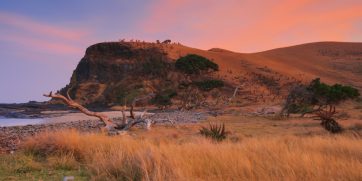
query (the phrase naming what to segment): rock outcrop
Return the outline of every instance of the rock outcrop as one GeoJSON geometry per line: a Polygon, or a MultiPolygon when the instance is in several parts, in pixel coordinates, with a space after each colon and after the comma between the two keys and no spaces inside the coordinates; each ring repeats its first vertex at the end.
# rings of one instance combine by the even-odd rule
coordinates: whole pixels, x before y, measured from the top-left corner
{"type": "Polygon", "coordinates": [[[109,42],[111,43],[101,43],[90,46],[76,68],[71,78],[70,84],[65,87],[62,91],[70,90],[71,96],[82,104],[100,104],[104,105],[121,104],[125,101],[130,101],[135,97],[145,95],[155,91],[160,91],[166,87],[165,82],[168,76],[168,71],[173,69],[173,65],[165,52],[159,47],[148,44],[142,44],[145,46],[138,46],[134,43],[109,42]]]}

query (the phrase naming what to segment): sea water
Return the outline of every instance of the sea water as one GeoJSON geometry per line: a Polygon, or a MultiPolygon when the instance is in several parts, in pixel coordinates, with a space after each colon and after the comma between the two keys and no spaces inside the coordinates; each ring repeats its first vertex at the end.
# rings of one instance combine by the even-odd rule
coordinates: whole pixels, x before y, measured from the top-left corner
{"type": "Polygon", "coordinates": [[[17,118],[11,118],[1,117],[0,115],[0,127],[16,126],[20,126],[31,125],[44,123],[42,122],[45,120],[41,119],[35,119],[23,118],[25,119],[17,118]]]}

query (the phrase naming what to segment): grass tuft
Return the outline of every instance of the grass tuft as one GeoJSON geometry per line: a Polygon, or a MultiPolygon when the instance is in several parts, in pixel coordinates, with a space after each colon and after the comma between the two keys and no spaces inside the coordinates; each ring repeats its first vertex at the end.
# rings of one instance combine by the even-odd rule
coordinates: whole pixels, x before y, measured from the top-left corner
{"type": "Polygon", "coordinates": [[[224,123],[219,125],[217,124],[211,124],[210,122],[209,127],[201,127],[200,131],[199,129],[200,134],[208,138],[210,138],[216,141],[224,141],[222,140],[226,139],[227,133],[225,129],[225,125],[224,123]]]}

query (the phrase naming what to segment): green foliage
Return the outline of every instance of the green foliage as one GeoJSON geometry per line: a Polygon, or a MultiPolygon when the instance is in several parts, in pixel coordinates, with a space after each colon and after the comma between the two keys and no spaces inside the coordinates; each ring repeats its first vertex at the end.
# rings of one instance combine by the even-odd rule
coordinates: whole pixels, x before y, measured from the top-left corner
{"type": "Polygon", "coordinates": [[[353,99],[357,98],[361,95],[360,94],[358,90],[350,86],[341,85],[339,84],[335,84],[331,86],[321,82],[319,78],[313,80],[307,88],[307,90],[311,91],[313,95],[313,99],[311,103],[311,104],[318,105],[338,104],[342,101],[349,99],[353,99]]]}
{"type": "Polygon", "coordinates": [[[142,88],[137,89],[133,89],[127,90],[124,88],[117,88],[115,92],[116,102],[117,103],[121,105],[127,104],[128,105],[132,103],[135,98],[139,96],[142,92],[142,88]]]}
{"type": "Polygon", "coordinates": [[[206,58],[195,54],[190,54],[188,55],[187,55],[178,59],[175,64],[176,68],[188,74],[197,74],[201,72],[199,71],[211,69],[215,71],[218,71],[219,69],[218,65],[206,58]]]}
{"type": "Polygon", "coordinates": [[[288,112],[291,113],[295,113],[293,114],[299,113],[303,113],[301,114],[305,113],[310,112],[314,109],[313,108],[311,105],[305,104],[300,104],[292,103],[294,104],[290,104],[288,107],[288,112]]]}
{"type": "Polygon", "coordinates": [[[312,113],[317,110],[313,110],[313,106],[319,106],[324,107],[328,105],[336,105],[343,101],[350,99],[358,99],[360,94],[358,90],[350,86],[343,85],[339,84],[329,85],[321,82],[319,78],[312,80],[308,86],[300,85],[291,90],[287,98],[286,102],[282,111],[282,113],[288,113],[285,115],[289,115],[289,113],[302,113],[303,115],[306,113],[312,113]]]}
{"type": "Polygon", "coordinates": [[[148,75],[152,75],[154,76],[161,75],[167,71],[168,63],[167,63],[163,61],[158,59],[154,59],[154,60],[147,61],[144,63],[143,64],[143,73],[147,74],[148,75]]]}
{"type": "Polygon", "coordinates": [[[205,91],[209,91],[215,88],[223,87],[224,86],[224,82],[221,80],[205,80],[203,81],[195,82],[195,85],[200,89],[205,91]]]}
{"type": "Polygon", "coordinates": [[[225,139],[226,139],[227,133],[225,129],[225,127],[224,122],[222,125],[215,124],[213,125],[211,124],[210,123],[208,128],[206,127],[201,127],[200,131],[199,129],[200,134],[204,136],[212,139],[216,141],[221,141],[225,139]]]}
{"type": "Polygon", "coordinates": [[[163,91],[157,94],[156,95],[151,101],[151,103],[162,106],[168,106],[172,104],[171,100],[172,98],[173,97],[177,95],[177,92],[175,90],[169,89],[164,91],[163,91]]]}

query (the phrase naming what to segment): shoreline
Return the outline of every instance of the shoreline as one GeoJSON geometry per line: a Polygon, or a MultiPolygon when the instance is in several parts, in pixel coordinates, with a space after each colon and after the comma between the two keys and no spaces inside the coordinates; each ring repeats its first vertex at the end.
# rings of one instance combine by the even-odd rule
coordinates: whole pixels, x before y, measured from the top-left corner
{"type": "MultiPolygon", "coordinates": [[[[106,125],[101,121],[95,118],[91,119],[83,120],[78,120],[68,121],[70,120],[56,121],[51,123],[19,126],[0,127],[0,153],[10,153],[17,150],[22,141],[41,132],[49,131],[53,131],[65,129],[75,129],[81,132],[98,132],[106,125]]],[[[175,111],[171,112],[151,113],[148,116],[152,119],[164,119],[166,118],[174,120],[176,124],[197,123],[208,118],[210,114],[206,112],[202,113],[191,111],[175,111]]],[[[118,117],[111,117],[115,122],[121,119],[119,115],[118,117]]]]}

